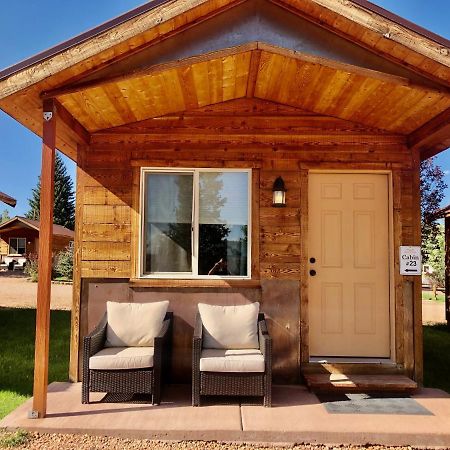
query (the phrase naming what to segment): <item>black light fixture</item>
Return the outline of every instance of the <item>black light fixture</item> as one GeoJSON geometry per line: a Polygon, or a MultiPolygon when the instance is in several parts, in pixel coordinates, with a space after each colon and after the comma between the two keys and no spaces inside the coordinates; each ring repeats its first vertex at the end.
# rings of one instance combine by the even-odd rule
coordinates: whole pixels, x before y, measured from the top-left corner
{"type": "Polygon", "coordinates": [[[285,207],[286,205],[286,194],[285,196],[286,191],[287,191],[285,187],[284,180],[283,180],[280,175],[275,181],[273,185],[273,201],[272,206],[275,207],[285,207]]]}

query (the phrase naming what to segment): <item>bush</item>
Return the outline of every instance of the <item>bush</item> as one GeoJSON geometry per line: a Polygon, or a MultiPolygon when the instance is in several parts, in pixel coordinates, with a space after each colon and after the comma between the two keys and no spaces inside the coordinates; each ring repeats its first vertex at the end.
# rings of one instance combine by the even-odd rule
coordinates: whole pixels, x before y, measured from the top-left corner
{"type": "Polygon", "coordinates": [[[65,278],[69,280],[73,280],[73,247],[68,247],[59,253],[56,258],[55,262],[55,266],[54,271],[60,276],[65,278]]]}
{"type": "MultiPolygon", "coordinates": [[[[72,280],[73,276],[73,248],[69,247],[60,252],[57,256],[53,258],[52,269],[52,280],[58,277],[62,277],[68,280],[72,280]]],[[[33,253],[28,255],[24,269],[24,273],[30,278],[32,282],[38,282],[38,265],[39,259],[37,254],[33,253]]]]}
{"type": "Polygon", "coordinates": [[[29,433],[24,430],[16,430],[18,431],[9,432],[5,431],[0,434],[0,448],[10,448],[22,446],[28,442],[29,438],[29,433]]]}
{"type": "Polygon", "coordinates": [[[38,280],[38,255],[36,253],[30,254],[28,254],[27,261],[24,267],[24,273],[29,276],[32,282],[37,282],[38,280]]]}

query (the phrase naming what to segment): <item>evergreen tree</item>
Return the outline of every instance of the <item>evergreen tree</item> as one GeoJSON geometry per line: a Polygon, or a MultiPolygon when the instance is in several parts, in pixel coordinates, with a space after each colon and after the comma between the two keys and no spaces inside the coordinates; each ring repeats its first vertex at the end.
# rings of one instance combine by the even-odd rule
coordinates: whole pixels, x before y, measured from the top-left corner
{"type": "Polygon", "coordinates": [[[10,220],[10,216],[9,215],[8,210],[5,209],[1,214],[0,219],[0,223],[6,222],[6,221],[10,220]]]}
{"type": "MultiPolygon", "coordinates": [[[[55,162],[55,177],[54,200],[54,223],[65,227],[72,230],[74,229],[75,219],[75,213],[74,190],[73,182],[69,174],[59,153],[57,151],[55,162]]],[[[30,209],[25,216],[30,219],[39,220],[40,216],[40,195],[41,185],[39,176],[37,186],[32,191],[32,198],[28,200],[30,209]]]]}
{"type": "Polygon", "coordinates": [[[445,196],[445,189],[448,187],[444,180],[444,174],[440,166],[436,165],[434,157],[421,162],[420,188],[421,194],[421,216],[422,238],[422,252],[424,263],[428,262],[429,255],[431,250],[438,247],[438,242],[439,226],[435,221],[433,215],[439,210],[441,203],[445,196]]]}

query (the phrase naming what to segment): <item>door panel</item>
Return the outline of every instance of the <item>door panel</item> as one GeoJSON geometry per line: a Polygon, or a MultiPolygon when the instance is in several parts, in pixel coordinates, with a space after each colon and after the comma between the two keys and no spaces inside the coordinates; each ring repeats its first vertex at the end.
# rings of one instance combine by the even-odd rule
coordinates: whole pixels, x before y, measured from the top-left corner
{"type": "Polygon", "coordinates": [[[388,176],[379,174],[310,174],[309,183],[309,256],[315,258],[316,262],[310,264],[310,269],[316,270],[316,275],[309,278],[310,356],[373,357],[390,357],[389,269],[389,209],[388,176]]]}

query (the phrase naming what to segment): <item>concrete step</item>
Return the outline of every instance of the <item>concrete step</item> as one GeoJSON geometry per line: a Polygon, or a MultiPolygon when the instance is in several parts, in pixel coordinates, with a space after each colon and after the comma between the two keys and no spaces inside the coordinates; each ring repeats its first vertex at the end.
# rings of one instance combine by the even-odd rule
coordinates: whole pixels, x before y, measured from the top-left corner
{"type": "Polygon", "coordinates": [[[418,387],[416,382],[403,375],[382,375],[338,374],[334,373],[330,374],[306,373],[304,376],[306,383],[310,390],[323,392],[326,391],[334,392],[338,391],[345,392],[401,392],[406,393],[414,391],[418,387]]]}

